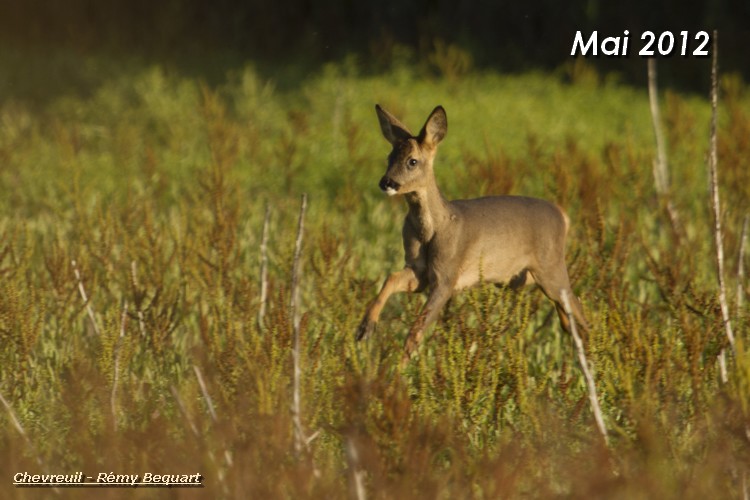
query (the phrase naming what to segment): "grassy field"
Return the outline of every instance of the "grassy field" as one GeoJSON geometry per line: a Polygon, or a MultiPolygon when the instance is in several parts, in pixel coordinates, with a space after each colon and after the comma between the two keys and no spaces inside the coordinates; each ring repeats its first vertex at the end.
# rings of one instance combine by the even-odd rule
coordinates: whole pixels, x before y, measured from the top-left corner
{"type": "Polygon", "coordinates": [[[672,199],[681,223],[673,227],[654,187],[652,166],[655,150],[647,93],[593,72],[580,62],[553,73],[502,74],[473,70],[460,52],[442,51],[425,64],[396,63],[377,75],[362,71],[354,58],[302,76],[247,64],[206,80],[169,65],[114,61],[62,53],[51,56],[0,52],[0,392],[13,411],[0,406],[0,496],[20,498],[79,498],[83,490],[15,489],[14,473],[203,474],[205,489],[108,489],[95,492],[106,497],[350,497],[359,479],[370,498],[506,498],[511,497],[628,498],[746,498],[750,489],[750,356],[746,350],[750,312],[747,277],[737,280],[742,222],[750,208],[750,96],[742,80],[723,75],[718,145],[729,305],[738,352],[727,357],[728,383],[721,383],[717,354],[727,345],[719,303],[707,173],[710,110],[706,97],[665,92],[660,95],[673,185],[672,199]],[[571,338],[560,331],[551,303],[532,287],[517,294],[487,285],[457,296],[406,371],[397,368],[404,338],[424,299],[420,296],[393,297],[373,338],[356,345],[353,336],[364,309],[388,273],[402,266],[400,231],[404,201],[385,198],[377,187],[389,150],[377,124],[373,104],[380,103],[416,130],[437,103],[447,108],[450,129],[436,160],[438,183],[449,198],[508,193],[543,197],[564,206],[573,221],[568,246],[569,269],[591,326],[585,344],[611,440],[606,446],[597,431],[571,338]],[[293,321],[290,312],[293,255],[302,193],[307,193],[300,275],[300,417],[305,435],[316,436],[296,454],[293,419],[293,321]],[[259,323],[262,228],[266,206],[270,208],[267,312],[259,323]]]}

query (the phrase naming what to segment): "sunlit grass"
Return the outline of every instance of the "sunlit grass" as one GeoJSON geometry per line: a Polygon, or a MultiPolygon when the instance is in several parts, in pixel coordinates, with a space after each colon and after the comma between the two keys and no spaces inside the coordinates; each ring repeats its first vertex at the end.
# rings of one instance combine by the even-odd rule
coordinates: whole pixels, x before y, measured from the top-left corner
{"type": "MultiPolygon", "coordinates": [[[[247,64],[228,71],[225,80],[211,84],[167,66],[63,55],[50,56],[51,75],[45,76],[43,56],[4,53],[0,101],[0,319],[0,387],[30,438],[29,446],[0,407],[0,463],[4,471],[202,473],[211,492],[259,496],[348,496],[347,439],[358,448],[367,489],[374,497],[565,496],[741,497],[749,468],[746,432],[750,405],[750,365],[746,352],[749,307],[732,311],[739,344],[737,358],[729,361],[730,383],[720,385],[716,356],[725,344],[718,305],[709,225],[706,166],[708,107],[704,99],[667,92],[662,101],[669,143],[675,202],[686,230],[674,235],[652,185],[653,140],[646,93],[599,76],[572,77],[567,72],[506,75],[443,65],[442,74],[400,64],[377,76],[360,70],[354,61],[333,64],[294,82],[274,80],[273,72],[247,64]],[[375,102],[391,110],[416,132],[437,103],[448,111],[449,131],[435,162],[439,185],[450,198],[504,192],[549,198],[567,209],[572,221],[567,261],[591,324],[587,345],[612,443],[608,449],[599,441],[571,341],[549,317],[553,308],[537,289],[515,293],[486,286],[459,295],[425,342],[421,354],[403,374],[397,367],[403,339],[423,300],[421,296],[392,298],[373,339],[355,345],[354,330],[385,274],[401,266],[402,201],[384,198],[377,187],[389,151],[375,119],[375,102]],[[292,443],[290,281],[299,199],[304,191],[309,197],[303,253],[302,298],[302,419],[309,432],[321,431],[302,456],[295,456],[292,443]],[[268,309],[263,324],[257,325],[261,231],[266,206],[271,206],[268,309]],[[192,366],[202,371],[218,417],[214,423],[192,366]],[[84,289],[94,315],[95,329],[81,297],[84,289]]],[[[736,270],[741,220],[749,210],[750,104],[743,82],[727,78],[719,139],[728,269],[736,270]]],[[[34,490],[8,490],[22,499],[34,490]]]]}

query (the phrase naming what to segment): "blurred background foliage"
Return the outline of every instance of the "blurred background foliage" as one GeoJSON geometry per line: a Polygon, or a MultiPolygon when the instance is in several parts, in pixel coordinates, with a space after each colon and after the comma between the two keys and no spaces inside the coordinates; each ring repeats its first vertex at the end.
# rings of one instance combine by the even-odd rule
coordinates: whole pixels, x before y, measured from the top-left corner
{"type": "MultiPolygon", "coordinates": [[[[635,55],[641,32],[721,30],[722,68],[749,76],[743,48],[750,46],[750,4],[741,0],[675,0],[614,3],[603,0],[579,0],[575,1],[535,0],[527,2],[475,0],[460,1],[436,0],[359,2],[348,0],[282,0],[278,2],[226,0],[207,2],[196,0],[113,0],[104,2],[95,0],[32,0],[21,2],[3,0],[0,10],[0,39],[7,48],[64,48],[86,53],[101,51],[140,56],[150,60],[172,61],[195,69],[194,58],[209,59],[222,72],[239,59],[248,58],[276,63],[291,60],[316,64],[356,54],[370,70],[378,70],[392,63],[394,49],[404,47],[423,58],[434,51],[436,44],[461,47],[477,67],[508,71],[554,68],[568,60],[576,30],[581,30],[587,35],[597,29],[600,36],[621,36],[625,30],[630,30],[630,57],[621,59],[601,57],[590,62],[601,71],[616,69],[630,82],[644,83],[641,58],[635,55]]],[[[697,64],[690,58],[675,56],[662,74],[662,81],[693,90],[707,82],[707,64],[697,64]]]]}
{"type": "MultiPolygon", "coordinates": [[[[204,473],[207,491],[167,490],[173,496],[346,497],[359,470],[370,497],[475,498],[519,497],[743,498],[750,483],[747,431],[750,412],[750,356],[746,348],[750,317],[747,278],[739,275],[742,229],[750,198],[750,95],[747,89],[747,4],[727,1],[608,4],[601,2],[306,2],[90,1],[0,3],[0,389],[26,433],[18,433],[8,410],[0,407],[0,471],[204,473]],[[542,197],[560,203],[572,220],[567,262],[592,327],[586,345],[612,441],[606,447],[596,433],[570,340],[552,320],[551,303],[533,288],[516,294],[486,286],[458,295],[406,372],[395,368],[405,334],[424,299],[411,295],[392,298],[373,339],[355,345],[353,335],[364,308],[388,272],[401,267],[403,201],[385,198],[377,187],[389,149],[379,130],[372,105],[378,101],[416,131],[435,104],[446,106],[450,127],[435,164],[438,182],[448,198],[507,193],[542,197]],[[727,344],[718,302],[705,164],[709,120],[707,59],[659,58],[660,94],[673,186],[669,194],[683,225],[672,226],[653,181],[654,142],[642,59],[570,58],[574,31],[697,30],[721,29],[721,94],[718,147],[729,299],[739,347],[728,361],[729,382],[721,383],[717,355],[727,344]],[[317,437],[301,455],[293,452],[290,276],[300,193],[310,195],[302,257],[302,421],[317,437]],[[259,322],[261,230],[266,207],[270,206],[267,315],[259,322]],[[358,464],[346,453],[352,443],[360,453],[358,464]]],[[[104,491],[104,495],[152,498],[161,492],[139,489],[104,491]]],[[[7,475],[0,497],[35,498],[39,490],[10,489],[7,475]]]]}

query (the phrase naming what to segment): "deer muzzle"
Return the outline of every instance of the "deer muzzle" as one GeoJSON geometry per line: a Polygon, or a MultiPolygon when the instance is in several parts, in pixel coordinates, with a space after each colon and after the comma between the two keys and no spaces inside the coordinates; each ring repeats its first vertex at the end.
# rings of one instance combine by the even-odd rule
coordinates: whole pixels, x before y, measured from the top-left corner
{"type": "Polygon", "coordinates": [[[381,190],[390,196],[397,194],[400,187],[400,184],[394,181],[385,175],[380,181],[379,186],[381,190]]]}

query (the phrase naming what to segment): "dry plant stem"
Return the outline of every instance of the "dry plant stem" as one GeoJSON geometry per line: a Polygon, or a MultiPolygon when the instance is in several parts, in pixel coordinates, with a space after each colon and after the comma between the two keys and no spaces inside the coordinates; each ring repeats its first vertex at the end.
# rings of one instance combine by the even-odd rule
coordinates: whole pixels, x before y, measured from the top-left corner
{"type": "Polygon", "coordinates": [[[202,393],[207,405],[210,414],[214,423],[217,423],[217,418],[211,397],[208,393],[201,371],[197,365],[192,365],[197,378],[202,393]]]}
{"type": "Polygon", "coordinates": [[[193,434],[197,438],[201,437],[196,426],[193,421],[190,417],[184,404],[175,386],[172,386],[171,389],[172,394],[176,401],[180,410],[188,424],[193,434]]]}
{"type": "Polygon", "coordinates": [[[80,273],[78,269],[76,260],[74,258],[71,262],[74,272],[76,278],[78,283],[79,292],[85,305],[86,311],[95,332],[98,336],[101,333],[97,324],[94,312],[85,290],[81,277],[80,273]]]}
{"type": "Polygon", "coordinates": [[[723,347],[717,357],[719,365],[719,370],[722,383],[728,383],[728,373],[726,359],[726,351],[723,347]]]}
{"type": "MultiPolygon", "coordinates": [[[[46,470],[44,463],[36,451],[36,450],[28,435],[18,419],[14,411],[2,394],[0,394],[0,401],[7,411],[14,426],[19,433],[24,439],[27,445],[32,452],[39,467],[46,470]]],[[[53,490],[56,494],[61,494],[58,488],[54,487],[53,490]]]]}
{"type": "MultiPolygon", "coordinates": [[[[179,393],[174,385],[170,387],[171,392],[177,403],[181,413],[187,422],[193,434],[198,441],[202,438],[194,422],[190,417],[179,393]]],[[[218,479],[222,485],[222,490],[226,495],[228,491],[227,486],[224,480],[225,478],[225,472],[223,468],[219,467],[214,454],[210,448],[208,452],[209,459],[217,470],[218,479]]]]}
{"type": "MultiPolygon", "coordinates": [[[[200,386],[201,391],[206,403],[213,422],[215,425],[218,421],[212,399],[209,394],[201,371],[197,365],[193,365],[193,368],[200,386]]],[[[224,453],[225,463],[230,468],[233,464],[233,459],[229,450],[225,449],[224,453]]]]}
{"type": "Polygon", "coordinates": [[[649,58],[647,63],[648,77],[648,84],[649,102],[657,149],[657,157],[654,162],[653,167],[653,172],[657,191],[661,196],[665,193],[669,185],[669,180],[666,151],[661,124],[661,120],[658,101],[656,61],[654,58],[649,58]]]}
{"type": "Polygon", "coordinates": [[[670,192],[670,180],[668,163],[665,142],[662,129],[658,98],[657,75],[656,62],[655,58],[650,58],[647,63],[648,75],[648,88],[650,108],[655,137],[657,152],[657,157],[653,163],[653,173],[657,192],[660,198],[665,199],[667,211],[673,228],[678,235],[680,226],[679,217],[671,199],[670,192]]]}
{"type": "MultiPolygon", "coordinates": [[[[145,326],[143,312],[139,307],[137,312],[139,323],[139,329],[142,336],[145,336],[145,326]]],[[[137,277],[137,267],[136,262],[134,259],[131,263],[131,271],[133,283],[136,288],[139,288],[139,285],[137,277]]]]}
{"type": "Polygon", "coordinates": [[[723,237],[721,221],[721,210],[718,183],[717,150],[717,118],[718,96],[718,33],[715,29],[713,33],[713,52],[711,76],[711,111],[709,170],[710,175],[711,207],[714,223],[714,237],[716,249],[716,257],[719,288],[719,299],[725,332],[732,350],[736,355],[734,336],[731,325],[727,300],[726,287],[724,276],[724,264],[723,237]]]}
{"type": "MultiPolygon", "coordinates": [[[[290,304],[290,314],[292,318],[294,335],[293,358],[293,399],[292,412],[294,427],[294,436],[295,452],[299,454],[303,447],[307,447],[319,434],[319,430],[309,436],[305,435],[301,421],[300,400],[301,402],[300,387],[301,368],[300,363],[300,325],[301,317],[300,310],[299,286],[301,271],[301,260],[302,242],[304,231],[304,220],[307,207],[307,196],[305,192],[302,196],[296,241],[293,261],[292,278],[292,286],[290,304]]],[[[316,468],[315,475],[319,473],[316,468]]]]}
{"type": "Polygon", "coordinates": [[[266,309],[267,297],[267,277],[268,269],[267,246],[269,229],[270,211],[270,205],[266,206],[262,235],[262,238],[260,250],[261,257],[260,278],[260,302],[257,319],[257,326],[259,331],[261,332],[266,309]]]}
{"type": "Polygon", "coordinates": [[[366,492],[364,484],[364,476],[365,474],[361,467],[360,463],[359,454],[353,438],[349,436],[346,440],[346,453],[349,469],[351,473],[352,489],[353,489],[354,497],[358,500],[366,500],[366,492]]]}
{"type": "Polygon", "coordinates": [[[570,329],[577,349],[579,361],[588,387],[589,397],[592,408],[598,428],[606,444],[609,445],[608,434],[599,403],[594,380],[588,365],[582,340],[578,333],[567,291],[563,289],[561,292],[561,299],[567,316],[570,322],[570,329]]]}
{"type": "Polygon", "coordinates": [[[119,365],[120,347],[125,334],[127,320],[128,306],[126,302],[123,307],[123,312],[121,317],[120,334],[115,350],[114,357],[114,367],[113,382],[110,402],[113,421],[113,431],[117,430],[118,423],[116,407],[117,390],[119,379],[119,365]]]}
{"type": "MultiPolygon", "coordinates": [[[[746,242],[746,237],[748,222],[750,215],[749,213],[744,219],[740,240],[740,246],[738,254],[736,301],[736,316],[739,321],[744,299],[744,290],[743,286],[744,276],[744,257],[746,242]]],[[[722,349],[719,355],[720,369],[721,376],[724,383],[728,382],[728,375],[726,365],[726,360],[725,349],[722,349]]]]}
{"type": "Polygon", "coordinates": [[[8,413],[15,428],[24,438],[28,444],[29,439],[23,427],[17,417],[15,413],[9,403],[7,402],[2,394],[0,394],[0,400],[8,413]]]}
{"type": "Polygon", "coordinates": [[[736,295],[737,315],[739,316],[744,300],[744,289],[743,285],[745,272],[744,267],[744,261],[746,248],[748,225],[750,221],[750,214],[745,214],[740,240],[740,245],[738,258],[737,275],[737,291],[736,295]]]}
{"type": "Polygon", "coordinates": [[[298,455],[302,450],[305,439],[301,421],[300,408],[300,377],[301,373],[300,364],[300,325],[299,302],[299,282],[301,270],[301,265],[300,260],[302,245],[302,241],[304,230],[304,220],[307,204],[307,195],[303,193],[302,197],[294,255],[292,274],[292,286],[290,304],[290,314],[292,319],[294,335],[293,356],[293,396],[292,413],[294,428],[294,439],[295,451],[298,455]]]}

